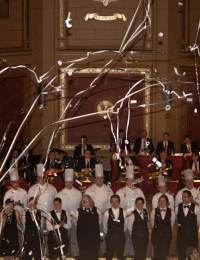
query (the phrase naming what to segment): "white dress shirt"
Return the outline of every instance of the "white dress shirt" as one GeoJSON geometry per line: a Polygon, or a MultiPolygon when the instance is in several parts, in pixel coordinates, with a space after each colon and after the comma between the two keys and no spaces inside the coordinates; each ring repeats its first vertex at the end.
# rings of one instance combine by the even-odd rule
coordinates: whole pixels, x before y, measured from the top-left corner
{"type": "Polygon", "coordinates": [[[159,192],[155,194],[152,199],[152,208],[154,209],[158,207],[158,203],[159,199],[162,195],[166,195],[169,201],[169,208],[173,209],[174,211],[174,199],[173,195],[167,192],[164,194],[163,194],[160,192],[159,192]]]}

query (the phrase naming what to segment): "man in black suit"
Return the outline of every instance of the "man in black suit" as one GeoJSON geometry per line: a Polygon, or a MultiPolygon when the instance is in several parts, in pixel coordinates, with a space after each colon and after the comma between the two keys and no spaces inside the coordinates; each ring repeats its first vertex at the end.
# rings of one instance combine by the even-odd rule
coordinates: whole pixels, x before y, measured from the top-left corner
{"type": "Polygon", "coordinates": [[[192,141],[190,135],[186,135],[184,138],[184,142],[181,146],[181,153],[185,154],[192,155],[192,153],[194,153],[198,152],[198,147],[196,143],[192,141]]]}
{"type": "Polygon", "coordinates": [[[169,140],[169,134],[170,133],[167,132],[163,133],[163,140],[159,142],[158,141],[156,152],[157,155],[160,156],[160,154],[162,151],[166,151],[168,156],[172,155],[173,153],[174,155],[175,150],[174,143],[169,140]]]}
{"type": "Polygon", "coordinates": [[[74,154],[74,159],[77,159],[78,161],[79,157],[84,156],[84,154],[86,150],[91,152],[91,154],[94,154],[94,149],[92,145],[88,144],[87,143],[87,137],[86,135],[82,135],[81,138],[81,144],[80,144],[75,147],[74,154]]]}
{"type": "Polygon", "coordinates": [[[152,154],[154,151],[154,146],[152,141],[153,140],[147,137],[147,132],[144,128],[142,131],[141,129],[140,137],[135,140],[134,145],[134,150],[136,154],[152,154]]]}
{"type": "Polygon", "coordinates": [[[79,157],[76,169],[76,171],[80,172],[81,170],[85,169],[89,169],[94,170],[96,162],[96,158],[93,156],[91,156],[91,152],[88,150],[86,150],[84,154],[84,156],[79,157]]]}
{"type": "MultiPolygon", "coordinates": [[[[125,146],[129,152],[131,150],[130,147],[130,141],[131,140],[127,139],[127,144],[126,142],[126,138],[124,134],[124,130],[123,129],[119,129],[119,145],[121,150],[123,151],[125,150],[125,146]]],[[[112,152],[116,152],[116,148],[117,150],[116,144],[114,138],[112,138],[110,146],[110,151],[112,152]]]]}

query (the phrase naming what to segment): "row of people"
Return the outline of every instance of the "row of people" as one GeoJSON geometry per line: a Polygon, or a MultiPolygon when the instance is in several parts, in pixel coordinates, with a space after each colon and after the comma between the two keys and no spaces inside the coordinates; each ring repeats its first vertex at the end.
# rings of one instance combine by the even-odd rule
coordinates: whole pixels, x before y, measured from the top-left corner
{"type": "MultiPolygon", "coordinates": [[[[156,150],[155,148],[152,140],[148,135],[147,131],[145,129],[141,130],[140,134],[141,135],[132,142],[128,139],[127,141],[122,128],[119,131],[119,144],[120,148],[124,151],[126,146],[127,150],[130,151],[135,152],[135,154],[150,154],[154,153],[159,156],[162,151],[166,151],[168,155],[171,155],[175,153],[175,147],[174,142],[170,141],[170,136],[168,132],[164,132],[162,138],[162,140],[157,143],[156,150]]],[[[195,153],[199,151],[198,145],[191,139],[190,135],[185,135],[184,137],[184,141],[181,145],[179,151],[184,154],[190,154],[195,153]]],[[[111,151],[116,151],[116,145],[114,141],[115,140],[112,140],[111,145],[111,151]]]]}
{"type": "MultiPolygon", "coordinates": [[[[37,204],[37,208],[43,212],[49,213],[52,209],[54,199],[57,198],[61,199],[62,203],[62,208],[68,212],[75,212],[79,207],[82,195],[80,191],[73,187],[74,175],[73,169],[66,169],[65,176],[65,187],[61,192],[57,193],[56,189],[50,184],[45,182],[42,177],[43,171],[43,165],[38,165],[37,183],[30,188],[27,195],[25,190],[19,188],[18,177],[18,172],[14,167],[12,174],[10,175],[12,183],[12,188],[8,191],[6,193],[4,197],[4,205],[5,207],[8,200],[12,200],[16,203],[15,208],[23,218],[25,215],[25,210],[27,206],[27,200],[31,200],[33,197],[37,204]]],[[[100,214],[104,214],[110,206],[110,199],[113,193],[110,187],[104,184],[102,165],[96,165],[96,172],[95,170],[96,177],[95,184],[91,185],[84,193],[91,197],[94,202],[95,207],[100,211],[100,214]]],[[[135,204],[136,199],[141,197],[144,202],[144,206],[146,206],[145,197],[141,189],[135,186],[133,168],[129,167],[127,170],[127,175],[126,186],[118,190],[116,193],[119,197],[121,202],[121,206],[124,211],[129,211],[135,204]]],[[[199,204],[199,190],[195,189],[193,185],[193,175],[191,170],[185,171],[186,187],[178,192],[175,200],[176,208],[182,203],[183,193],[188,190],[192,194],[191,198],[193,203],[197,205],[199,204]]],[[[174,208],[174,200],[172,195],[167,190],[165,182],[163,180],[159,182],[160,192],[154,196],[152,202],[154,211],[158,206],[158,202],[161,196],[166,196],[169,203],[169,207],[173,212],[174,208]]],[[[76,240],[76,225],[72,223],[71,228],[70,237],[71,253],[76,256],[78,251],[76,240]]],[[[130,234],[126,233],[126,241],[130,240],[130,234]]],[[[125,252],[126,255],[131,253],[125,252]]],[[[197,210],[198,206],[196,206],[197,210]]],[[[104,229],[105,231],[105,224],[104,229]]]]}

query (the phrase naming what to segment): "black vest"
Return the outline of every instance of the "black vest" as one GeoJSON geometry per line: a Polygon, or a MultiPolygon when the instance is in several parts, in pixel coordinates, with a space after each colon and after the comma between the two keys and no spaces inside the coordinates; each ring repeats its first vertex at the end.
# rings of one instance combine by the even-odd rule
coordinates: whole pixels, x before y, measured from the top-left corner
{"type": "Polygon", "coordinates": [[[189,209],[187,216],[184,215],[183,207],[183,203],[180,203],[178,207],[177,221],[178,223],[178,234],[180,235],[184,235],[184,237],[190,238],[197,241],[198,237],[198,233],[197,232],[198,228],[197,221],[197,217],[195,213],[195,204],[192,203],[189,209]]]}
{"type": "Polygon", "coordinates": [[[93,207],[93,208],[89,210],[81,208],[78,209],[79,217],[78,215],[77,228],[77,235],[78,241],[79,243],[83,243],[92,242],[90,243],[96,242],[100,240],[100,236],[99,217],[96,207],[93,207]]]}
{"type": "Polygon", "coordinates": [[[154,221],[154,225],[153,229],[157,231],[160,234],[166,234],[171,235],[172,231],[171,226],[171,210],[172,209],[168,208],[167,207],[165,217],[166,218],[162,219],[160,208],[156,208],[155,211],[154,221]]]}
{"type": "Polygon", "coordinates": [[[146,209],[143,209],[143,213],[144,219],[142,218],[136,209],[133,212],[135,218],[134,221],[132,228],[132,236],[134,240],[136,237],[140,238],[138,237],[144,238],[148,238],[148,214],[146,209]]]}
{"type": "MultiPolygon", "coordinates": [[[[32,217],[32,216],[31,212],[27,211],[26,214],[26,229],[24,230],[32,232],[35,233],[33,232],[38,232],[36,224],[32,217]]],[[[37,210],[35,214],[36,220],[39,227],[41,226],[41,211],[37,210]]]]}
{"type": "Polygon", "coordinates": [[[119,208],[119,216],[117,220],[118,221],[116,221],[113,213],[111,207],[108,211],[109,214],[108,221],[107,225],[108,235],[112,235],[111,236],[116,234],[117,235],[123,234],[124,232],[124,220],[123,209],[121,208],[119,208]]]}
{"type": "Polygon", "coordinates": [[[58,218],[55,211],[53,209],[51,212],[51,217],[53,218],[54,222],[53,224],[58,224],[62,223],[66,224],[67,222],[67,218],[66,211],[62,210],[61,211],[61,216],[60,221],[58,218]]]}

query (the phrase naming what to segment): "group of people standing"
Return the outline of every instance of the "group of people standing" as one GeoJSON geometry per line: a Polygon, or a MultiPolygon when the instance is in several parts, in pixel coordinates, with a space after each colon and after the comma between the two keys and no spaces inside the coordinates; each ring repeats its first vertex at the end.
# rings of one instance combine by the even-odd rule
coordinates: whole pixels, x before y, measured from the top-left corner
{"type": "Polygon", "coordinates": [[[124,256],[134,256],[136,260],[146,260],[149,242],[152,242],[152,256],[154,260],[165,260],[169,254],[175,222],[177,226],[177,254],[179,260],[186,259],[188,250],[198,248],[198,227],[200,223],[199,198],[199,190],[194,188],[193,179],[193,172],[189,169],[184,172],[186,186],[178,192],[175,198],[169,193],[164,179],[160,178],[158,182],[159,192],[155,194],[152,200],[151,214],[147,208],[147,203],[142,190],[135,185],[133,166],[127,167],[125,187],[121,188],[114,194],[111,188],[104,184],[103,164],[95,164],[95,183],[88,187],[83,194],[74,187],[74,169],[65,169],[65,188],[57,193],[56,189],[42,178],[43,170],[43,164],[38,164],[37,169],[37,183],[30,187],[28,193],[19,186],[19,178],[17,169],[13,169],[10,175],[12,187],[4,194],[4,206],[0,216],[1,223],[0,252],[5,259],[11,259],[19,255],[24,259],[41,259],[45,254],[51,259],[61,258],[67,255],[77,257],[81,260],[96,260],[100,254],[105,255],[108,260],[113,258],[124,259],[124,256]]]}

